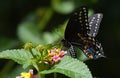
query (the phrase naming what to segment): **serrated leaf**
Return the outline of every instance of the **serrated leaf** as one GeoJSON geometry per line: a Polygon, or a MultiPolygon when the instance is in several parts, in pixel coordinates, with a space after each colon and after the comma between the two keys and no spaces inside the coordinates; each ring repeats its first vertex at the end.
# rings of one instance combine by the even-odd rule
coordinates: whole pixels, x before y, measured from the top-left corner
{"type": "Polygon", "coordinates": [[[87,66],[88,65],[84,65],[86,64],[76,59],[74,59],[68,56],[65,56],[61,61],[60,63],[54,66],[51,70],[46,70],[39,73],[43,74],[47,74],[57,72],[57,73],[61,73],[68,76],[68,77],[75,78],[92,78],[91,72],[89,70],[87,66]]]}
{"type": "Polygon", "coordinates": [[[32,54],[29,52],[23,49],[18,49],[14,50],[8,50],[0,52],[0,58],[3,59],[9,59],[13,60],[18,63],[23,65],[24,69],[25,68],[32,64],[32,62],[31,58],[33,58],[32,54]]]}

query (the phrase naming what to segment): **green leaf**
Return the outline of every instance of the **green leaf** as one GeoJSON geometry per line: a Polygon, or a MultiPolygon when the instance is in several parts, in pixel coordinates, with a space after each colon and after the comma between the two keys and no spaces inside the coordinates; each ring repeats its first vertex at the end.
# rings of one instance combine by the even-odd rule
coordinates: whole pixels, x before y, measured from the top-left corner
{"type": "Polygon", "coordinates": [[[3,59],[9,59],[13,60],[18,63],[23,65],[24,68],[29,67],[27,66],[32,65],[32,59],[33,57],[31,53],[23,49],[17,49],[15,50],[8,50],[0,52],[0,58],[3,59]]]}
{"type": "Polygon", "coordinates": [[[52,6],[54,10],[60,13],[65,14],[71,13],[75,8],[75,5],[73,0],[66,0],[68,1],[64,0],[52,0],[52,6]]]}
{"type": "Polygon", "coordinates": [[[84,65],[86,64],[76,59],[74,59],[68,56],[66,56],[64,57],[63,58],[60,63],[54,66],[51,70],[46,70],[39,73],[43,74],[47,74],[57,72],[57,73],[61,73],[68,76],[68,77],[73,78],[92,78],[91,72],[89,70],[87,66],[88,65],[84,65]]]}
{"type": "Polygon", "coordinates": [[[60,40],[61,35],[60,37],[62,30],[63,29],[56,29],[57,31],[54,30],[53,32],[41,32],[41,34],[35,25],[31,23],[25,22],[26,23],[21,23],[18,28],[18,35],[20,40],[26,43],[27,42],[32,42],[34,45],[45,44],[43,45],[48,44],[53,43],[53,42],[58,40],[59,38],[60,40]]]}
{"type": "Polygon", "coordinates": [[[85,61],[91,59],[87,57],[80,48],[79,46],[74,46],[74,48],[77,54],[77,59],[79,59],[81,61],[85,61]]]}
{"type": "Polygon", "coordinates": [[[41,43],[42,41],[40,37],[39,32],[37,28],[33,23],[25,22],[23,23],[21,23],[18,28],[18,35],[20,39],[24,42],[32,42],[32,43],[37,45],[41,43]]]}

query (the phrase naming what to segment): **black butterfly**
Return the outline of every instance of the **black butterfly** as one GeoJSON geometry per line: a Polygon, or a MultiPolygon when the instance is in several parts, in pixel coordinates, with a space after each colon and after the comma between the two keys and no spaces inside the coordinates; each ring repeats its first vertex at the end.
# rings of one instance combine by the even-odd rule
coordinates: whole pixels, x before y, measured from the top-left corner
{"type": "Polygon", "coordinates": [[[62,40],[62,42],[63,42],[65,46],[69,47],[70,53],[71,51],[71,56],[75,58],[77,57],[76,50],[75,52],[74,46],[78,46],[81,50],[82,48],[83,53],[88,57],[91,58],[96,59],[100,57],[104,57],[104,54],[103,49],[101,45],[101,43],[97,42],[99,41],[95,39],[97,38],[95,38],[98,33],[99,28],[101,20],[102,20],[103,14],[99,13],[98,14],[94,14],[93,16],[88,17],[88,9],[84,6],[82,6],[82,7],[75,11],[73,15],[70,18],[67,25],[65,32],[65,40],[62,40]]]}

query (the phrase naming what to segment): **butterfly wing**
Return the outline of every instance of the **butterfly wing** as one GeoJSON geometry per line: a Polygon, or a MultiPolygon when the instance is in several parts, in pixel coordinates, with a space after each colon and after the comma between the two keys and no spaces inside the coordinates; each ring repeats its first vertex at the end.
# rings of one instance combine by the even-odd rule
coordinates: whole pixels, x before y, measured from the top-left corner
{"type": "Polygon", "coordinates": [[[101,44],[101,43],[96,40],[96,44],[95,48],[96,46],[96,51],[94,55],[95,60],[96,59],[101,57],[105,57],[104,54],[103,48],[101,44]]]}
{"type": "Polygon", "coordinates": [[[70,18],[67,25],[65,32],[65,42],[70,42],[68,43],[70,44],[67,43],[67,47],[69,48],[71,56],[75,58],[77,57],[75,56],[77,56],[75,51],[74,48],[73,43],[76,44],[83,46],[81,44],[82,40],[81,42],[80,39],[78,35],[78,33],[83,34],[83,35],[87,34],[88,30],[89,32],[88,26],[89,28],[88,19],[88,9],[84,6],[82,6],[82,7],[75,11],[71,17],[70,18]]]}
{"type": "Polygon", "coordinates": [[[88,53],[92,53],[94,59],[101,58],[99,57],[104,57],[103,47],[102,47],[101,43],[97,42],[99,41],[93,38],[98,34],[98,33],[101,21],[103,17],[103,14],[99,13],[97,14],[93,14],[95,15],[91,16],[88,18],[89,26],[90,31],[88,33],[89,37],[90,37],[94,40],[91,42],[93,43],[89,42],[90,45],[91,43],[91,47],[87,49],[89,50],[88,53]],[[95,44],[93,44],[94,41],[95,44]]]}
{"type": "Polygon", "coordinates": [[[74,47],[71,43],[66,40],[62,39],[62,42],[65,47],[67,47],[70,54],[73,58],[76,58],[77,56],[76,51],[75,53],[74,47]]]}
{"type": "Polygon", "coordinates": [[[88,34],[89,36],[94,37],[98,34],[98,30],[99,30],[100,23],[103,17],[103,14],[99,13],[97,14],[92,15],[94,16],[90,16],[88,19],[90,32],[89,30],[88,34]]]}
{"type": "Polygon", "coordinates": [[[88,26],[89,28],[88,19],[88,12],[87,8],[83,6],[83,7],[80,8],[74,12],[74,13],[69,20],[65,31],[65,40],[69,41],[70,42],[77,42],[77,41],[79,38],[77,34],[79,33],[84,35],[85,33],[86,35],[89,30],[88,26]]]}
{"type": "Polygon", "coordinates": [[[75,51],[74,46],[77,46],[82,49],[85,55],[90,58],[94,58],[95,59],[103,56],[103,49],[101,45],[94,37],[97,35],[99,28],[100,23],[102,19],[103,15],[99,13],[100,14],[94,14],[92,17],[91,15],[88,19],[88,12],[87,8],[83,6],[84,7],[82,7],[74,12],[74,13],[70,18],[67,25],[65,32],[65,42],[69,42],[67,44],[69,49],[71,53],[70,53],[72,57],[76,57],[77,55],[77,53],[75,51]]]}

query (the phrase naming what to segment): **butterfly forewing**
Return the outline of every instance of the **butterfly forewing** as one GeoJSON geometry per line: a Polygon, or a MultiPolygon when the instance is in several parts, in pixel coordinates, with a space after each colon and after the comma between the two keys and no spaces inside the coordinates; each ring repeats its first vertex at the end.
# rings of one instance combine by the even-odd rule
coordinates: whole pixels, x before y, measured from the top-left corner
{"type": "Polygon", "coordinates": [[[90,16],[88,19],[90,32],[89,30],[88,34],[89,36],[94,37],[98,34],[98,30],[99,30],[100,23],[103,17],[103,14],[99,13],[97,14],[92,15],[94,16],[90,16]]]}
{"type": "Polygon", "coordinates": [[[76,10],[69,20],[65,31],[65,39],[72,42],[76,42],[77,39],[78,41],[78,35],[77,34],[79,33],[84,35],[85,33],[86,35],[89,30],[88,16],[88,11],[86,7],[81,7],[80,9],[76,10]]]}

